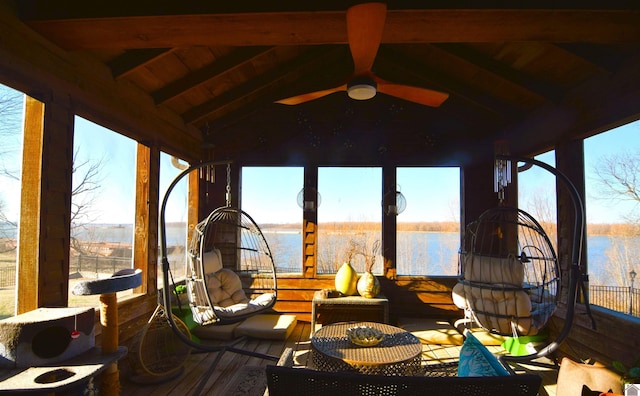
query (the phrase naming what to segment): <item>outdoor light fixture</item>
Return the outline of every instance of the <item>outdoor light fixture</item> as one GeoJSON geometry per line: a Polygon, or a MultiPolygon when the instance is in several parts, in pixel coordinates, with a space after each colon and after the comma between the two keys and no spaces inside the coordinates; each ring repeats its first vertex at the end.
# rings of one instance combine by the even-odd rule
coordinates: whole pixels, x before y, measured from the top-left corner
{"type": "Polygon", "coordinates": [[[299,207],[305,211],[315,211],[321,202],[321,197],[315,188],[302,188],[298,194],[297,199],[297,203],[299,207]],[[313,198],[317,198],[314,202],[313,198]]]}
{"type": "Polygon", "coordinates": [[[398,190],[393,191],[388,191],[383,198],[383,206],[386,214],[396,216],[401,213],[406,209],[406,199],[402,193],[398,190]]]}
{"type": "Polygon", "coordinates": [[[368,77],[359,77],[354,79],[348,84],[347,89],[348,96],[353,99],[358,100],[367,100],[373,98],[376,94],[377,84],[372,78],[368,77]]]}

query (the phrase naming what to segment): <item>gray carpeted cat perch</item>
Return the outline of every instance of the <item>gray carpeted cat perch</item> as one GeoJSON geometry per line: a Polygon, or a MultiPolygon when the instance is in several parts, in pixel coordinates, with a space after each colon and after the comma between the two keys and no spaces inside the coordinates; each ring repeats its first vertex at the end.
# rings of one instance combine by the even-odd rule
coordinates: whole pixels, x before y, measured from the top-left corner
{"type": "Polygon", "coordinates": [[[100,393],[106,395],[119,395],[119,383],[117,361],[126,354],[127,348],[118,346],[118,329],[117,292],[137,287],[142,283],[142,270],[127,269],[116,273],[111,278],[79,282],[72,292],[76,295],[100,295],[101,308],[100,317],[102,328],[102,349],[95,347],[94,308],[41,308],[0,321],[0,394],[33,393],[70,391],[75,392],[85,387],[89,380],[99,374],[102,374],[100,393]]]}

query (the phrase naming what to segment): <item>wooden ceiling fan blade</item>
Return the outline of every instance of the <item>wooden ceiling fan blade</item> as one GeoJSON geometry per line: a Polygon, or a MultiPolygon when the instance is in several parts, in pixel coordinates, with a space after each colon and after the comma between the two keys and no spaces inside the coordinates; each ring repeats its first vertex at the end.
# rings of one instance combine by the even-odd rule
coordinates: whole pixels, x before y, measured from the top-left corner
{"type": "Polygon", "coordinates": [[[378,80],[378,84],[377,91],[385,94],[409,101],[431,107],[439,107],[449,96],[449,94],[429,89],[410,86],[400,84],[396,84],[378,80]]]}
{"type": "Polygon", "coordinates": [[[371,70],[381,41],[386,17],[386,12],[387,8],[386,3],[374,2],[355,5],[347,9],[347,32],[349,45],[354,63],[354,74],[357,75],[363,74],[371,70]]]}
{"type": "Polygon", "coordinates": [[[347,86],[348,85],[344,84],[333,88],[307,93],[283,99],[276,101],[275,103],[283,104],[288,105],[295,105],[300,104],[320,98],[336,92],[343,91],[347,91],[347,86]]]}

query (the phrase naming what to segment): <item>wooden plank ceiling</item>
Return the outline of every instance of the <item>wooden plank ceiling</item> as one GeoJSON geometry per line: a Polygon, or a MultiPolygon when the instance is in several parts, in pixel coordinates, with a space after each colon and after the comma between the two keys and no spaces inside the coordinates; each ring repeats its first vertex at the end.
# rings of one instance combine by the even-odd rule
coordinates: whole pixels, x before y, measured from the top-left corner
{"type": "Polygon", "coordinates": [[[228,2],[124,1],[105,2],[26,0],[17,3],[21,20],[64,50],[90,53],[109,67],[114,79],[127,80],[152,96],[155,104],[171,110],[202,132],[203,144],[225,157],[242,157],[247,163],[368,165],[391,161],[398,164],[431,164],[464,163],[478,147],[489,148],[496,139],[507,138],[517,150],[541,151],[574,133],[590,133],[639,114],[637,65],[640,52],[640,13],[633,2],[610,1],[594,9],[587,1],[556,6],[527,0],[510,9],[501,2],[487,2],[481,7],[466,1],[433,2],[396,0],[388,5],[382,39],[371,71],[384,80],[444,92],[450,96],[440,107],[428,107],[379,93],[368,101],[354,101],[342,91],[295,106],[274,103],[280,99],[345,84],[355,67],[347,44],[346,1],[275,2],[259,1],[228,2]]]}

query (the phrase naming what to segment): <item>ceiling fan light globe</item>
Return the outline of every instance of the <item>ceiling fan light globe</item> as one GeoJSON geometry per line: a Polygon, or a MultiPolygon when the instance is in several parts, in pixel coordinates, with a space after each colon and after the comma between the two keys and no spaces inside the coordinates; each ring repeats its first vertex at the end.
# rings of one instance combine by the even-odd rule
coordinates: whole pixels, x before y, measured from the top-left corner
{"type": "Polygon", "coordinates": [[[373,98],[376,94],[376,87],[365,83],[359,84],[350,85],[347,90],[349,97],[356,100],[367,100],[373,98]]]}

